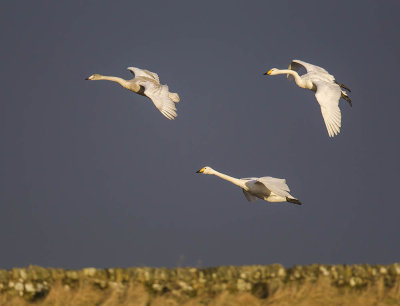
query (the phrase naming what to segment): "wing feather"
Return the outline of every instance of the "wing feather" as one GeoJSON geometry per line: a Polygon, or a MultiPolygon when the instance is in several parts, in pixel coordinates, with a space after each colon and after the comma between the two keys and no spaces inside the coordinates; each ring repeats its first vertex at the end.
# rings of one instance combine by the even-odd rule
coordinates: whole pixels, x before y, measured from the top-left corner
{"type": "MultiPolygon", "coordinates": [[[[315,65],[310,64],[306,62],[299,60],[292,60],[291,64],[290,64],[288,69],[295,70],[293,71],[299,72],[303,67],[307,72],[309,74],[318,75],[319,78],[325,79],[328,81],[334,81],[335,79],[333,75],[329,74],[329,72],[323,68],[315,65]]],[[[293,78],[291,75],[287,75],[287,78],[291,80],[293,78]]]]}
{"type": "Polygon", "coordinates": [[[156,73],[149,71],[145,69],[141,69],[136,67],[129,67],[128,70],[130,70],[133,74],[134,72],[135,77],[144,77],[149,78],[155,81],[159,84],[160,84],[159,77],[156,73]]]}
{"type": "Polygon", "coordinates": [[[282,179],[270,177],[261,177],[257,179],[257,183],[258,182],[262,184],[271,191],[276,194],[283,197],[292,197],[289,193],[290,190],[287,184],[285,179],[282,179]]]}
{"type": "MultiPolygon", "coordinates": [[[[323,68],[306,62],[299,60],[295,60],[297,59],[291,61],[293,62],[290,64],[295,66],[298,70],[296,70],[297,72],[300,68],[304,68],[307,72],[307,73],[312,72],[316,72],[325,73],[329,74],[329,72],[323,68]]],[[[292,69],[294,70],[296,69],[292,69]]]]}
{"type": "Polygon", "coordinates": [[[171,120],[177,117],[176,109],[174,101],[170,98],[169,93],[169,89],[167,85],[161,85],[153,81],[148,80],[142,77],[136,77],[138,84],[145,87],[144,94],[152,100],[154,104],[160,111],[164,116],[171,120]]]}
{"type": "Polygon", "coordinates": [[[333,137],[340,133],[341,123],[341,112],[339,106],[339,100],[341,96],[341,90],[339,86],[335,84],[331,84],[322,80],[313,81],[313,82],[317,88],[315,95],[317,100],[320,105],[322,115],[330,137],[333,137]]]}
{"type": "MultiPolygon", "coordinates": [[[[306,69],[306,68],[295,60],[293,60],[290,64],[288,68],[290,70],[296,71],[298,74],[299,72],[302,68],[306,69]]],[[[292,80],[295,78],[290,74],[287,74],[287,79],[292,80]]]]}
{"type": "Polygon", "coordinates": [[[243,189],[242,188],[243,193],[248,201],[251,202],[255,202],[253,201],[257,200],[257,197],[248,192],[243,189]]]}

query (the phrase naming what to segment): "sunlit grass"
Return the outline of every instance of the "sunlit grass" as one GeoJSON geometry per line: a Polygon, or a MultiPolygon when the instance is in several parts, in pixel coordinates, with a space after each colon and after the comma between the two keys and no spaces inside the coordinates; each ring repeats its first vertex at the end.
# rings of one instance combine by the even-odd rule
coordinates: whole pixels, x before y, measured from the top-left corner
{"type": "Polygon", "coordinates": [[[41,300],[29,303],[19,296],[8,296],[0,293],[0,305],[44,305],[49,306],[78,305],[141,305],[145,306],[150,305],[158,306],[167,305],[185,305],[189,306],[202,305],[230,305],[234,306],[245,305],[288,305],[394,305],[400,305],[400,286],[397,282],[393,288],[386,289],[382,280],[372,286],[362,289],[338,288],[332,285],[328,279],[320,279],[316,282],[292,283],[283,284],[267,297],[263,299],[258,298],[250,293],[232,293],[225,291],[215,296],[211,296],[208,294],[192,297],[174,291],[159,295],[155,295],[149,292],[144,286],[131,283],[101,290],[90,283],[82,283],[76,288],[72,289],[60,282],[54,283],[48,295],[41,300]]]}

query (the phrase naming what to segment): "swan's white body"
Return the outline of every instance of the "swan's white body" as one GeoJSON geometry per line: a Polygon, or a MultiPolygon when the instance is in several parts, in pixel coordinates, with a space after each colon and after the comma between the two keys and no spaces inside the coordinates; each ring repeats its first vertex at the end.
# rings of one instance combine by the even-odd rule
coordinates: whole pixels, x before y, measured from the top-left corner
{"type": "Polygon", "coordinates": [[[274,68],[267,72],[267,75],[286,74],[289,79],[294,78],[296,84],[300,87],[314,91],[317,100],[320,105],[323,118],[330,137],[333,137],[340,132],[341,124],[341,114],[339,106],[339,101],[342,96],[351,106],[351,101],[346,92],[340,88],[342,87],[350,91],[346,86],[336,81],[333,75],[329,74],[325,69],[299,60],[293,60],[289,66],[289,69],[281,70],[274,68]],[[298,71],[302,68],[306,68],[307,73],[299,77],[298,71]]]}
{"type": "Polygon", "coordinates": [[[128,69],[135,76],[132,80],[127,80],[117,77],[109,76],[105,76],[98,74],[94,74],[85,80],[106,80],[116,82],[120,84],[123,87],[138,94],[149,97],[164,116],[171,120],[177,117],[175,103],[179,103],[180,99],[178,94],[169,92],[168,86],[160,84],[159,78],[157,74],[152,72],[134,67],[129,67],[128,69]]]}
{"type": "Polygon", "coordinates": [[[207,166],[196,172],[211,175],[215,175],[236,185],[241,188],[246,198],[249,202],[253,202],[258,198],[270,202],[289,202],[301,205],[300,201],[289,194],[290,189],[286,183],[285,179],[274,178],[272,177],[248,178],[244,178],[238,179],[219,172],[207,166]]]}

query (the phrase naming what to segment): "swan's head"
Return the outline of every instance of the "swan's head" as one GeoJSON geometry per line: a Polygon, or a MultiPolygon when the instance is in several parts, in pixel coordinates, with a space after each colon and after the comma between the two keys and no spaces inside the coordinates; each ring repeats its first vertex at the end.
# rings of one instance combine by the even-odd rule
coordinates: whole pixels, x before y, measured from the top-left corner
{"type": "Polygon", "coordinates": [[[273,68],[268,71],[269,72],[264,73],[264,75],[273,75],[278,74],[279,70],[280,69],[274,68],[273,68]]]}
{"type": "Polygon", "coordinates": [[[85,79],[86,80],[99,80],[101,79],[101,75],[99,74],[94,74],[85,79]]]}
{"type": "Polygon", "coordinates": [[[196,172],[196,173],[209,174],[213,174],[213,169],[211,167],[205,166],[207,167],[204,167],[196,172]]]}

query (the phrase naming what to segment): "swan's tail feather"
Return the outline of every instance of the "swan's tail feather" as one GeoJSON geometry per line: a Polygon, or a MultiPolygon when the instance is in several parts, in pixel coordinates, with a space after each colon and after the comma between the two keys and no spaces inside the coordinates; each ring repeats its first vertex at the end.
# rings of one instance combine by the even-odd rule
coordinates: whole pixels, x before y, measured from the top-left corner
{"type": "Polygon", "coordinates": [[[168,95],[171,100],[176,103],[180,102],[180,98],[178,94],[176,93],[170,93],[172,92],[168,93],[168,95]]]}
{"type": "Polygon", "coordinates": [[[294,204],[301,205],[303,204],[298,200],[298,199],[286,197],[286,201],[294,204]]]}
{"type": "Polygon", "coordinates": [[[341,97],[347,101],[352,108],[352,102],[350,98],[349,97],[346,92],[342,91],[341,96],[341,97]]]}

